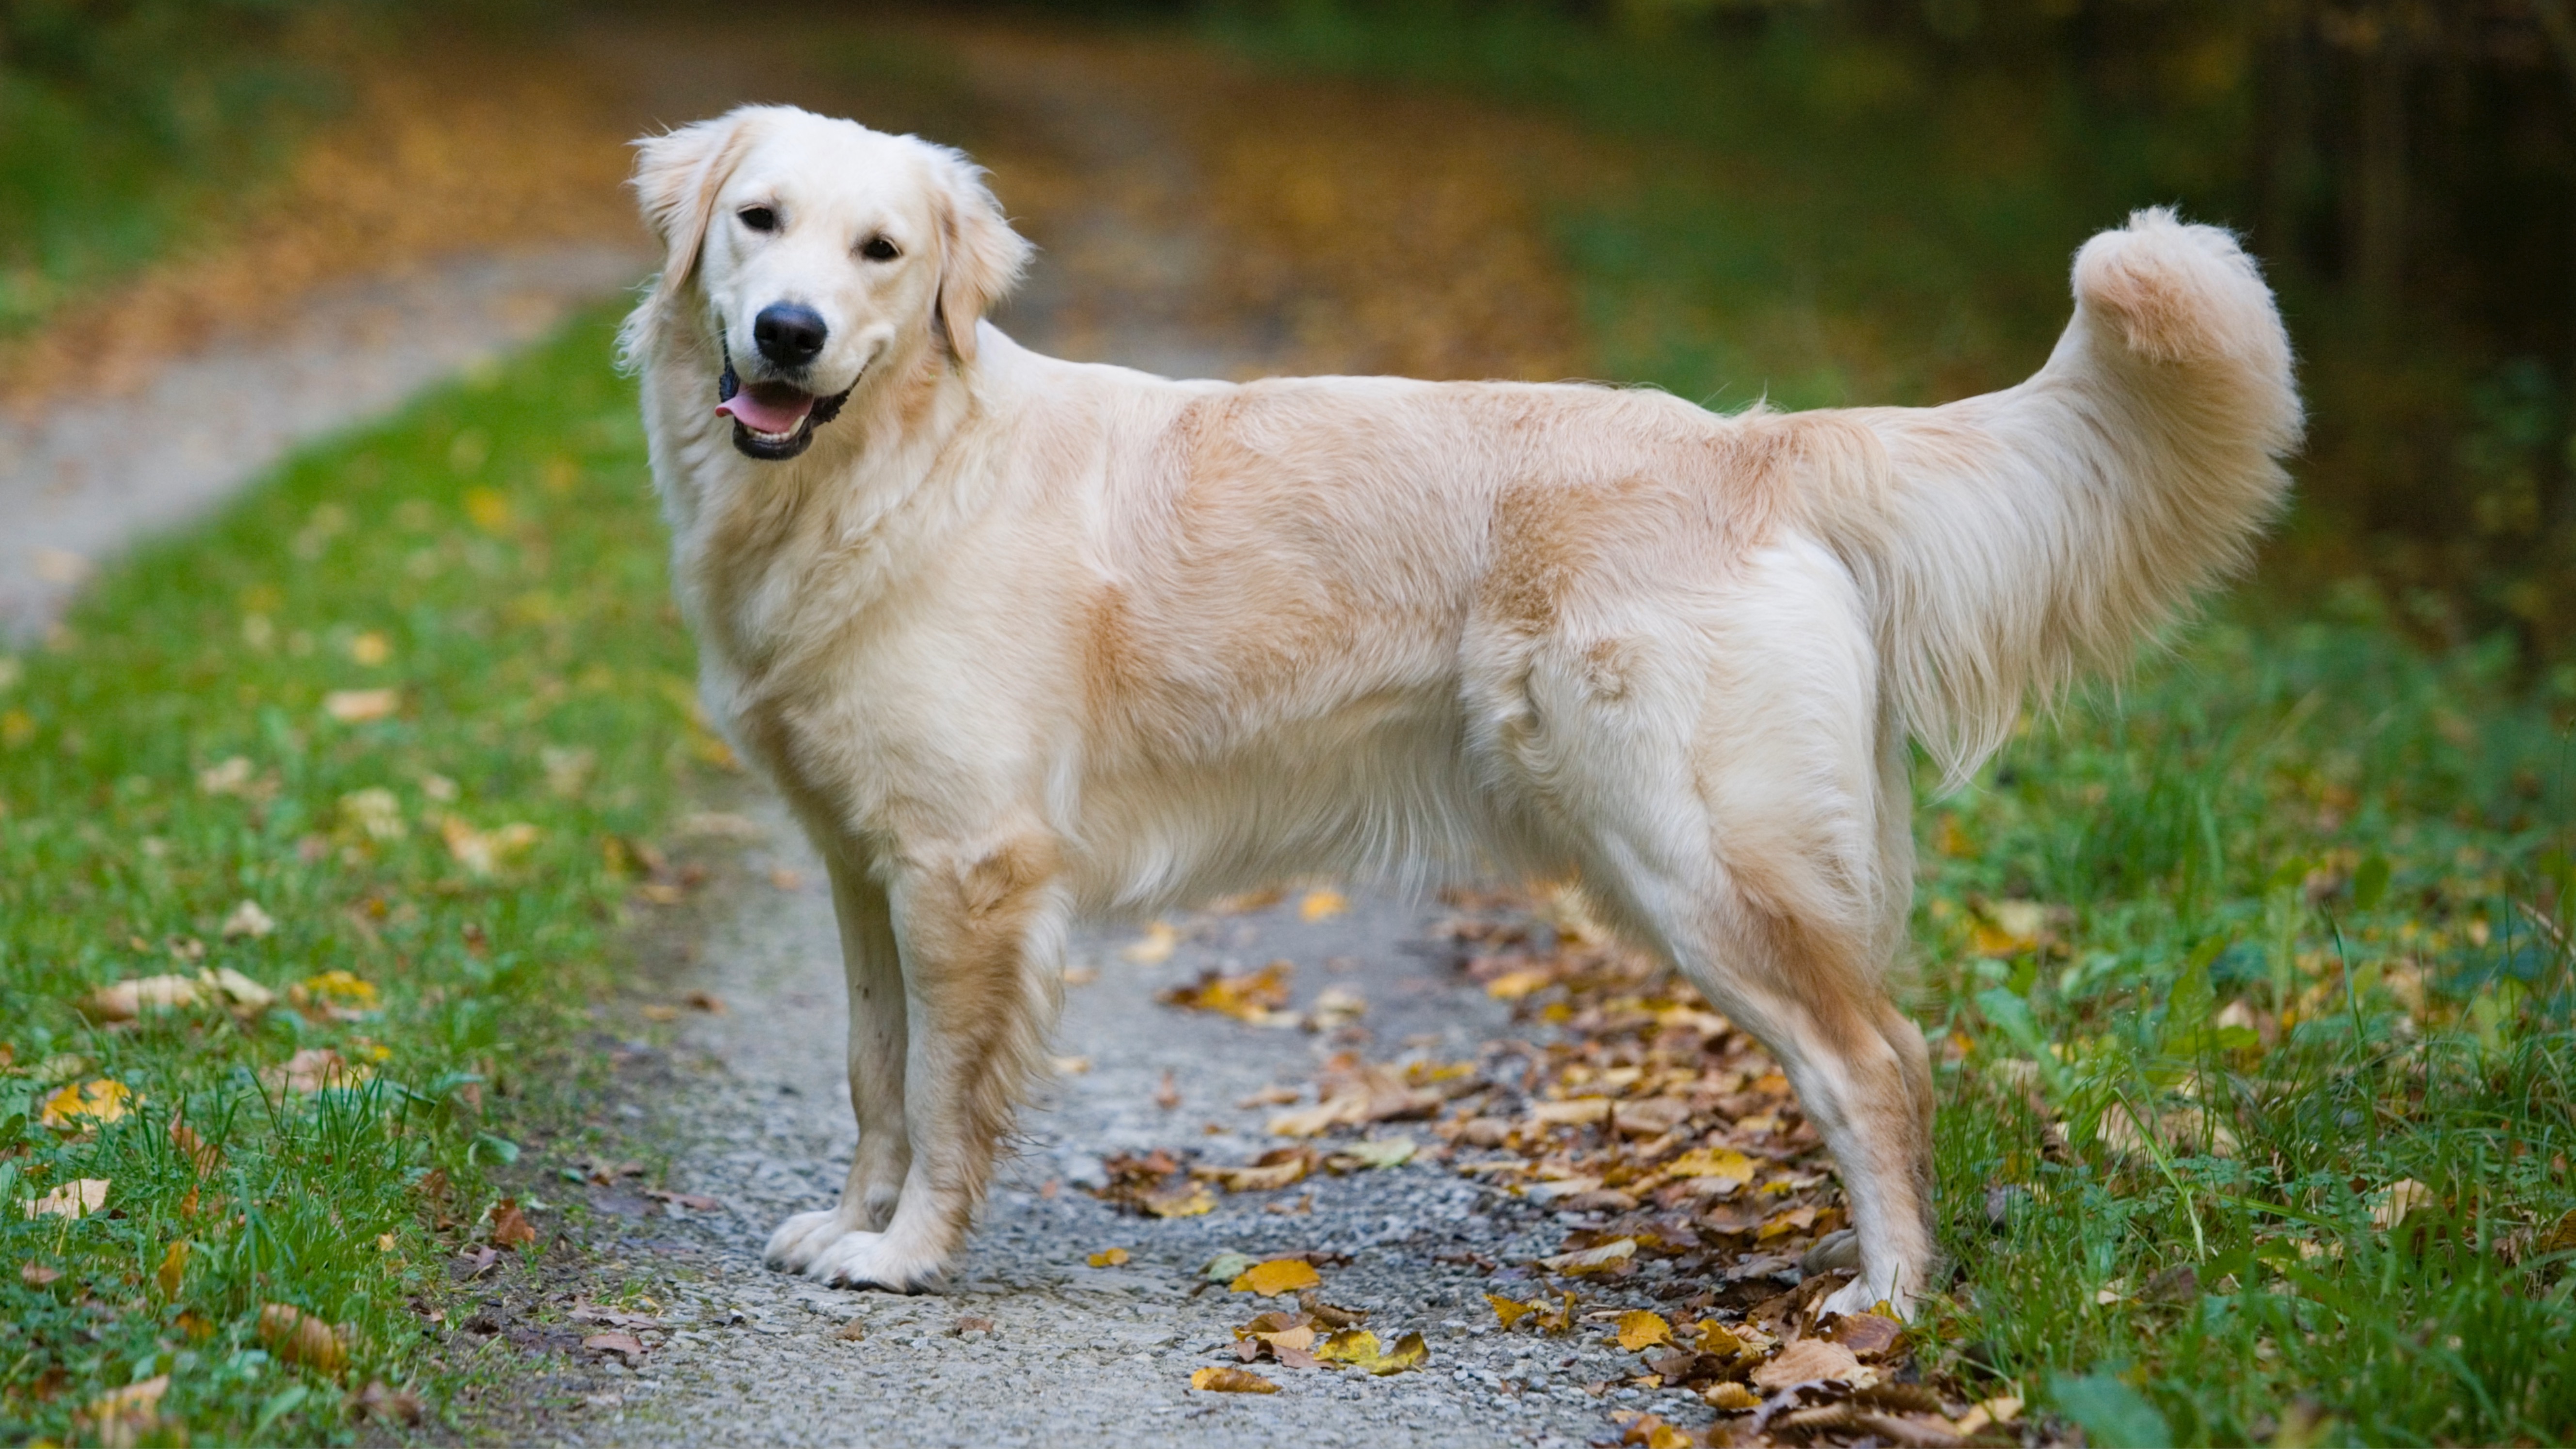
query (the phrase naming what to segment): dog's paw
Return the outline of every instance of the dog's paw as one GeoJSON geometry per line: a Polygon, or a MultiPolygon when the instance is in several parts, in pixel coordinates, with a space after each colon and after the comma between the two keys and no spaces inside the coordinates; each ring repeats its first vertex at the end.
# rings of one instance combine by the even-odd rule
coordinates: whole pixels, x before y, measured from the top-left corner
{"type": "Polygon", "coordinates": [[[806,1272],[824,1252],[853,1231],[853,1225],[844,1219],[838,1207],[828,1210],[806,1212],[792,1215],[775,1230],[764,1250],[764,1261],[770,1267],[798,1273],[806,1272]]]}
{"type": "Polygon", "coordinates": [[[1911,1320],[1910,1295],[1864,1274],[1826,1297],[1819,1306],[1819,1315],[1854,1315],[1872,1312],[1884,1301],[1899,1320],[1911,1320]]]}
{"type": "Polygon", "coordinates": [[[870,1289],[908,1294],[937,1290],[944,1283],[944,1262],[935,1255],[906,1250],[894,1234],[858,1231],[845,1233],[812,1261],[805,1274],[835,1287],[870,1289]]]}

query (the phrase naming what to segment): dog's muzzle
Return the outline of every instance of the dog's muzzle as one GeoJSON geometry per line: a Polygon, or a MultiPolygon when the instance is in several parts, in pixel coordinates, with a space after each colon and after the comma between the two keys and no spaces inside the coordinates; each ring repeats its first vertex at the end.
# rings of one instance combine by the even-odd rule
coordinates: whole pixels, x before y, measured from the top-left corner
{"type": "Polygon", "coordinates": [[[834,420],[856,386],[824,398],[782,382],[763,381],[743,386],[725,344],[723,371],[718,381],[719,402],[716,411],[733,422],[733,443],[742,454],[769,462],[795,458],[810,446],[815,429],[834,420]]]}

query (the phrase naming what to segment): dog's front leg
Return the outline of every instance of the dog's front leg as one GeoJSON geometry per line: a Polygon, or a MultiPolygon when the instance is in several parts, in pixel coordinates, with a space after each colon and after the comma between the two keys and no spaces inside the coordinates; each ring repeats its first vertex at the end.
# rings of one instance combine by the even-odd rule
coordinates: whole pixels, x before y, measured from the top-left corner
{"type": "Polygon", "coordinates": [[[767,1246],[769,1265],[800,1272],[847,1233],[881,1231],[893,1217],[912,1155],[903,1112],[908,1033],[906,991],[889,901],[884,888],[835,851],[827,854],[844,959],[849,1015],[847,1072],[858,1137],[841,1202],[833,1209],[795,1214],[780,1225],[767,1246]]]}
{"type": "Polygon", "coordinates": [[[1035,1072],[1060,994],[1061,954],[1069,908],[1056,882],[1052,845],[1028,837],[973,851],[913,852],[892,893],[893,920],[900,942],[907,1015],[901,1109],[910,1156],[893,1213],[882,1231],[846,1230],[814,1256],[805,1272],[835,1284],[909,1292],[935,1286],[964,1239],[985,1191],[1000,1140],[1010,1129],[1019,1098],[1035,1072]]]}

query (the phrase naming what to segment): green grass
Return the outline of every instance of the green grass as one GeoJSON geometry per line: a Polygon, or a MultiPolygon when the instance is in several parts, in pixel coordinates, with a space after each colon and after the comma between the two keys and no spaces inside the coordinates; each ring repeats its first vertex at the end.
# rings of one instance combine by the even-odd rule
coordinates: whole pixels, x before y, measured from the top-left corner
{"type": "Polygon", "coordinates": [[[670,606],[631,390],[609,367],[610,321],[592,317],[517,363],[429,398],[393,423],[309,452],[213,525],[147,548],[106,576],[56,640],[0,668],[0,1144],[0,1422],[9,1438],[63,1438],[101,1392],[168,1373],[165,1416],[214,1437],[312,1441],[348,1432],[347,1394],[373,1379],[437,1391],[474,1366],[440,1356],[418,1310],[441,1300],[447,1253],[477,1236],[536,1077],[563,1074],[581,1004],[607,991],[606,959],[645,839],[715,745],[691,722],[690,650],[670,606]],[[122,978],[230,967],[281,994],[275,1006],[243,1018],[211,1005],[155,1013],[121,1029],[91,1024],[77,1008],[93,988],[122,978]],[[256,1325],[271,1302],[350,1326],[350,1364],[336,1373],[284,1362],[256,1325]],[[298,1093],[262,1079],[306,1049],[332,1049],[370,1073],[363,1085],[298,1093]],[[43,1122],[62,1089],[105,1081],[133,1094],[121,1119],[43,1122]],[[29,1217],[24,1204],[80,1178],[112,1183],[99,1215],[29,1217]],[[325,707],[332,691],[395,690],[390,716],[344,723],[325,707]],[[170,1136],[181,1116],[221,1157],[203,1172],[170,1136]],[[266,936],[224,931],[243,900],[275,921],[266,936]]]}

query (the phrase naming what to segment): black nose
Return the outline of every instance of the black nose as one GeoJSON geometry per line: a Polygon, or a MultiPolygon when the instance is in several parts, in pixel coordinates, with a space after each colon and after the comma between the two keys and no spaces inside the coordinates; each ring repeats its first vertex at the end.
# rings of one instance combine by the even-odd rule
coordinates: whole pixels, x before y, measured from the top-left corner
{"type": "Polygon", "coordinates": [[[822,317],[808,306],[781,303],[765,308],[755,318],[754,335],[760,353],[770,361],[781,366],[796,367],[811,362],[821,351],[828,335],[828,328],[822,317]]]}

